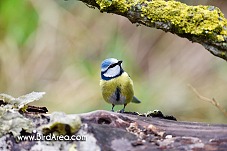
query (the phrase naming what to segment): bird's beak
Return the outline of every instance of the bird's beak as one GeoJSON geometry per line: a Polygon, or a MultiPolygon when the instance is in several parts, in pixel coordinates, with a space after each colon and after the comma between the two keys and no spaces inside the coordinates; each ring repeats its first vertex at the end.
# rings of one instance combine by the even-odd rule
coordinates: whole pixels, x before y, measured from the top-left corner
{"type": "Polygon", "coordinates": [[[120,66],[123,61],[121,60],[120,60],[119,59],[118,63],[120,66]]]}

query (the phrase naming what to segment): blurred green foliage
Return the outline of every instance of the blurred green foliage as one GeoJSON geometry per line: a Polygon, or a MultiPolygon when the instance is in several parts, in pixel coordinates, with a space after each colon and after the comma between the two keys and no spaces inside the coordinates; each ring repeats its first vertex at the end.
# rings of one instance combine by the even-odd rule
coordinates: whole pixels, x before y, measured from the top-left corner
{"type": "MultiPolygon", "coordinates": [[[[169,33],[166,33],[160,30],[152,29],[142,26],[137,27],[129,22],[126,18],[112,14],[100,13],[99,10],[89,8],[81,2],[75,1],[63,1],[59,0],[53,1],[31,0],[24,1],[14,0],[0,1],[0,91],[16,97],[35,91],[43,91],[47,93],[40,102],[33,103],[36,105],[46,106],[50,112],[57,111],[63,111],[67,113],[77,113],[86,112],[99,109],[110,110],[112,106],[103,101],[99,85],[100,75],[100,63],[105,59],[109,57],[114,57],[123,60],[123,67],[129,74],[134,82],[135,95],[143,102],[140,105],[131,103],[126,107],[126,111],[132,111],[145,112],[156,109],[161,110],[164,114],[173,115],[179,120],[192,121],[199,121],[213,123],[227,123],[226,117],[212,105],[206,102],[200,101],[187,85],[190,84],[196,88],[201,94],[209,98],[215,98],[225,108],[227,107],[226,98],[227,73],[226,66],[226,62],[213,56],[200,45],[193,43],[169,33]]],[[[222,10],[224,14],[227,14],[227,1],[222,0],[218,1],[208,1],[204,0],[196,1],[183,1],[188,4],[195,5],[201,4],[218,6],[222,10]]],[[[123,106],[117,106],[116,109],[121,109],[123,106]]]]}
{"type": "Polygon", "coordinates": [[[23,45],[32,33],[36,30],[38,21],[38,15],[36,11],[28,1],[10,0],[0,1],[0,22],[1,32],[0,34],[1,38],[5,38],[3,37],[8,36],[11,38],[15,38],[16,41],[19,45],[23,45]]]}

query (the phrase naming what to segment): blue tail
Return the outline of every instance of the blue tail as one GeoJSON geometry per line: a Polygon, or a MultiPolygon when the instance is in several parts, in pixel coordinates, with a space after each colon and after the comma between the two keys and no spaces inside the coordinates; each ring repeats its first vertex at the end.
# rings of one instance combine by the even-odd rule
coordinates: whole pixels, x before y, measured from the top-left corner
{"type": "Polygon", "coordinates": [[[141,101],[134,96],[133,97],[133,98],[131,102],[136,103],[141,103],[141,101]]]}

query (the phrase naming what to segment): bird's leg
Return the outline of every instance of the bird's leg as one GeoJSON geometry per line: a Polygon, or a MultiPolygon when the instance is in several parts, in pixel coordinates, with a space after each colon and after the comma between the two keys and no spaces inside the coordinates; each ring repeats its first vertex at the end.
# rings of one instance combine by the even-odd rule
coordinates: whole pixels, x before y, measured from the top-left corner
{"type": "Polygon", "coordinates": [[[124,106],[122,110],[120,110],[120,113],[124,113],[125,108],[127,104],[124,104],[124,106]]]}
{"type": "Polygon", "coordinates": [[[112,104],[112,108],[111,111],[114,112],[114,106],[116,105],[112,104]]]}

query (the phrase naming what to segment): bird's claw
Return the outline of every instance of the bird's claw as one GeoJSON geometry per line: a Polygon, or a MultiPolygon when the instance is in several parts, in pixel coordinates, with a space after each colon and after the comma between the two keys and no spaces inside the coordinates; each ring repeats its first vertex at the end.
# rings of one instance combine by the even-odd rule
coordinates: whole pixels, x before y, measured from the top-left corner
{"type": "Polygon", "coordinates": [[[121,112],[119,113],[124,113],[124,109],[123,109],[119,111],[121,112]]]}

